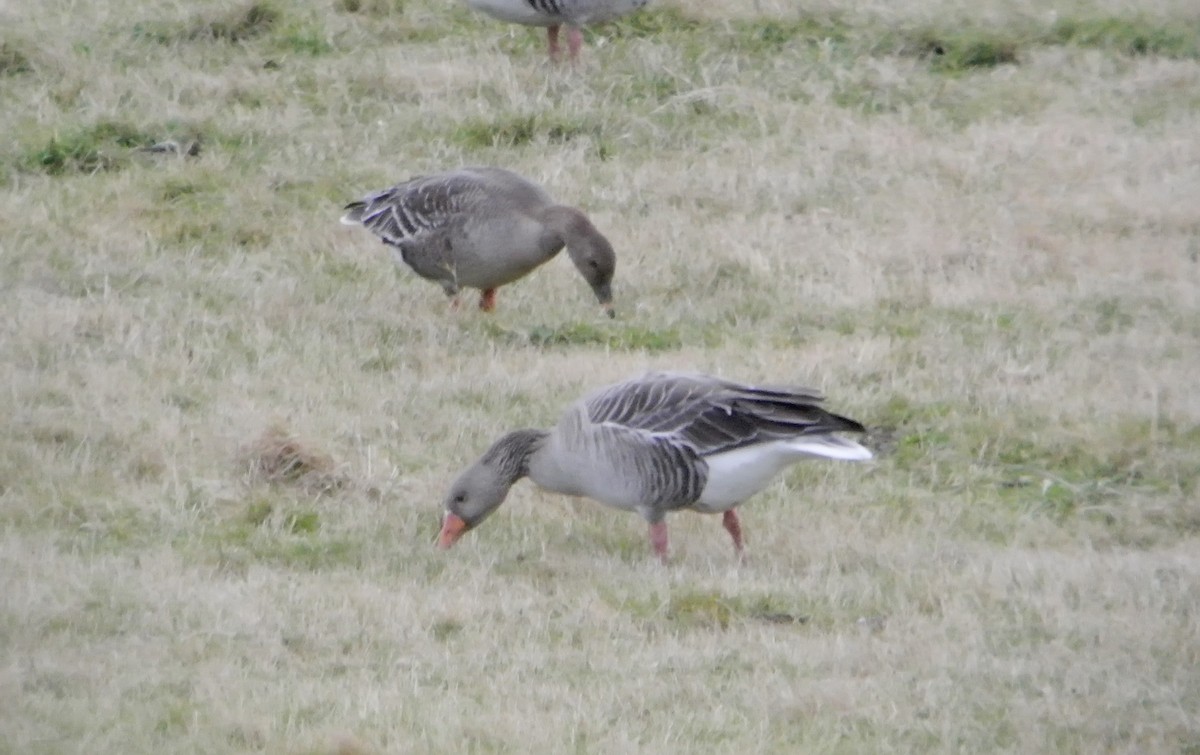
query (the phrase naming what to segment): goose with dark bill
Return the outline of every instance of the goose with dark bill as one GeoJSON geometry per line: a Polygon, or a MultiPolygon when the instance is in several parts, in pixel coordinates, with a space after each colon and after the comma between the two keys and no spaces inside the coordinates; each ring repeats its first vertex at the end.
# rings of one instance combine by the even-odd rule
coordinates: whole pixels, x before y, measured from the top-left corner
{"type": "Polygon", "coordinates": [[[479,307],[487,312],[495,309],[497,289],[522,277],[553,258],[564,248],[610,318],[614,316],[611,285],[617,261],[612,246],[580,209],[554,202],[541,187],[513,172],[496,167],[467,167],[427,176],[417,177],[347,205],[341,223],[366,227],[391,248],[397,264],[404,263],[423,278],[439,283],[456,308],[461,287],[476,288],[482,292],[479,307]]]}

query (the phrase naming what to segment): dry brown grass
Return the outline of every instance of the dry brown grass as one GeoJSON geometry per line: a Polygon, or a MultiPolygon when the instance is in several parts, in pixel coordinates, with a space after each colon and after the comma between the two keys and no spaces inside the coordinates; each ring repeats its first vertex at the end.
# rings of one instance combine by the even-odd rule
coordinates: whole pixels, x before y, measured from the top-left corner
{"type": "Polygon", "coordinates": [[[300,486],[310,493],[328,492],[345,484],[346,480],[335,472],[335,462],[331,457],[292,435],[280,424],[273,424],[255,439],[238,450],[237,461],[251,480],[300,486]]]}
{"type": "Polygon", "coordinates": [[[0,750],[15,752],[662,752],[899,751],[1188,752],[1200,749],[1200,550],[1200,240],[1200,38],[1192,1],[809,3],[672,2],[593,34],[579,70],[549,69],[538,33],[497,23],[448,2],[211,2],[141,2],[0,4],[0,466],[0,750]],[[671,521],[676,562],[657,566],[638,519],[519,486],[501,512],[449,554],[432,549],[445,482],[504,429],[548,424],[580,392],[648,368],[705,370],[745,380],[814,383],[890,451],[874,465],[802,465],[742,509],[752,561],[738,566],[716,519],[682,514],[671,521]],[[503,292],[497,314],[449,313],[438,288],[394,269],[381,246],[337,222],[340,204],[401,177],[466,163],[503,164],[545,183],[557,197],[587,208],[618,249],[617,322],[602,320],[570,266],[558,260],[503,292]],[[199,155],[144,152],[151,144],[200,138],[199,155]]]}

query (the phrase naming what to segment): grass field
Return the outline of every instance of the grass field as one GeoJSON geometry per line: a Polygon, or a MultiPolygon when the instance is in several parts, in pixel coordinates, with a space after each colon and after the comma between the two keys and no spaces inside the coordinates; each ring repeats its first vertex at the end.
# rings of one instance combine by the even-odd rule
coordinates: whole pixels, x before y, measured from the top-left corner
{"type": "Polygon", "coordinates": [[[548,66],[542,32],[491,21],[450,0],[81,1],[0,2],[0,753],[755,752],[1200,752],[1200,14],[1193,0],[805,2],[659,1],[648,11],[590,32],[580,67],[548,66]],[[799,465],[741,510],[752,560],[739,565],[716,517],[672,517],[673,564],[656,562],[640,518],[519,486],[495,517],[447,553],[433,549],[445,485],[504,430],[549,425],[576,395],[649,368],[699,370],[741,380],[817,385],[837,409],[870,425],[876,463],[799,465]],[[616,321],[607,321],[565,257],[500,292],[498,312],[450,311],[438,287],[399,270],[369,233],[338,225],[341,205],[402,178],[464,164],[509,166],[588,212],[617,249],[616,321]],[[140,150],[170,138],[177,154],[140,150]]]}

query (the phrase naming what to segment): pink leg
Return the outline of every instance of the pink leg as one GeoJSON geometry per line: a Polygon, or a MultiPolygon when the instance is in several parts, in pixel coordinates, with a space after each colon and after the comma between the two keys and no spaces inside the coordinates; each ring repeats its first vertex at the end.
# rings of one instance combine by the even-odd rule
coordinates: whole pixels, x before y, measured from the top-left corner
{"type": "Polygon", "coordinates": [[[577,28],[572,26],[568,28],[568,42],[569,58],[573,63],[578,61],[580,52],[582,45],[582,36],[581,31],[577,28]]]}
{"type": "Polygon", "coordinates": [[[492,312],[496,306],[496,288],[484,290],[479,302],[479,308],[485,312],[492,312]]]}
{"type": "Polygon", "coordinates": [[[560,49],[558,40],[560,25],[547,26],[547,32],[549,56],[552,62],[557,62],[559,58],[560,49]]]}
{"type": "Polygon", "coordinates": [[[450,298],[450,309],[453,311],[459,311],[461,304],[460,296],[456,294],[450,298]]]}
{"type": "Polygon", "coordinates": [[[731,509],[724,512],[723,517],[723,526],[729,533],[733,541],[736,554],[740,557],[744,554],[742,532],[739,519],[735,510],[731,509]]]}
{"type": "Polygon", "coordinates": [[[667,527],[665,521],[661,521],[656,523],[651,524],[649,530],[651,544],[656,554],[665,565],[668,561],[668,536],[667,527]]]}

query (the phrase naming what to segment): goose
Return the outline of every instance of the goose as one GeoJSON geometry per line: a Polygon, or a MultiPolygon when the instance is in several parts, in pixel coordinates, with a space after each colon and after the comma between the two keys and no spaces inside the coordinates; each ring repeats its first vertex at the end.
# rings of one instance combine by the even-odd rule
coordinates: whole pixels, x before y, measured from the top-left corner
{"type": "Polygon", "coordinates": [[[468,167],[411,179],[346,205],[342,224],[363,226],[377,235],[392,251],[396,264],[405,263],[422,277],[440,284],[456,309],[460,286],[482,290],[479,308],[490,313],[496,306],[496,288],[519,279],[555,256],[564,247],[610,318],[614,316],[611,286],[616,260],[612,246],[581,210],[554,202],[540,186],[511,171],[494,167],[468,167]]]}
{"type": "Polygon", "coordinates": [[[610,507],[637,512],[648,522],[651,547],[664,564],[668,559],[667,513],[680,510],[721,514],[739,559],[744,551],[742,530],[735,508],[765,487],[781,470],[806,457],[865,462],[874,456],[865,446],[835,434],[839,432],[865,433],[863,424],[821,408],[822,396],[811,389],[745,385],[702,374],[653,372],[597,390],[567,407],[554,429],[519,429],[504,435],[456,478],[444,500],[445,513],[437,547],[447,550],[467,531],[476,527],[504,501],[510,488],[524,476],[548,491],[591,498],[610,507]]]}
{"type": "Polygon", "coordinates": [[[561,25],[568,25],[567,38],[569,56],[572,61],[577,61],[582,44],[581,26],[609,21],[631,13],[645,6],[649,0],[467,0],[467,4],[473,9],[503,21],[525,25],[547,27],[548,50],[551,61],[557,62],[560,52],[558,38],[561,25]]]}

